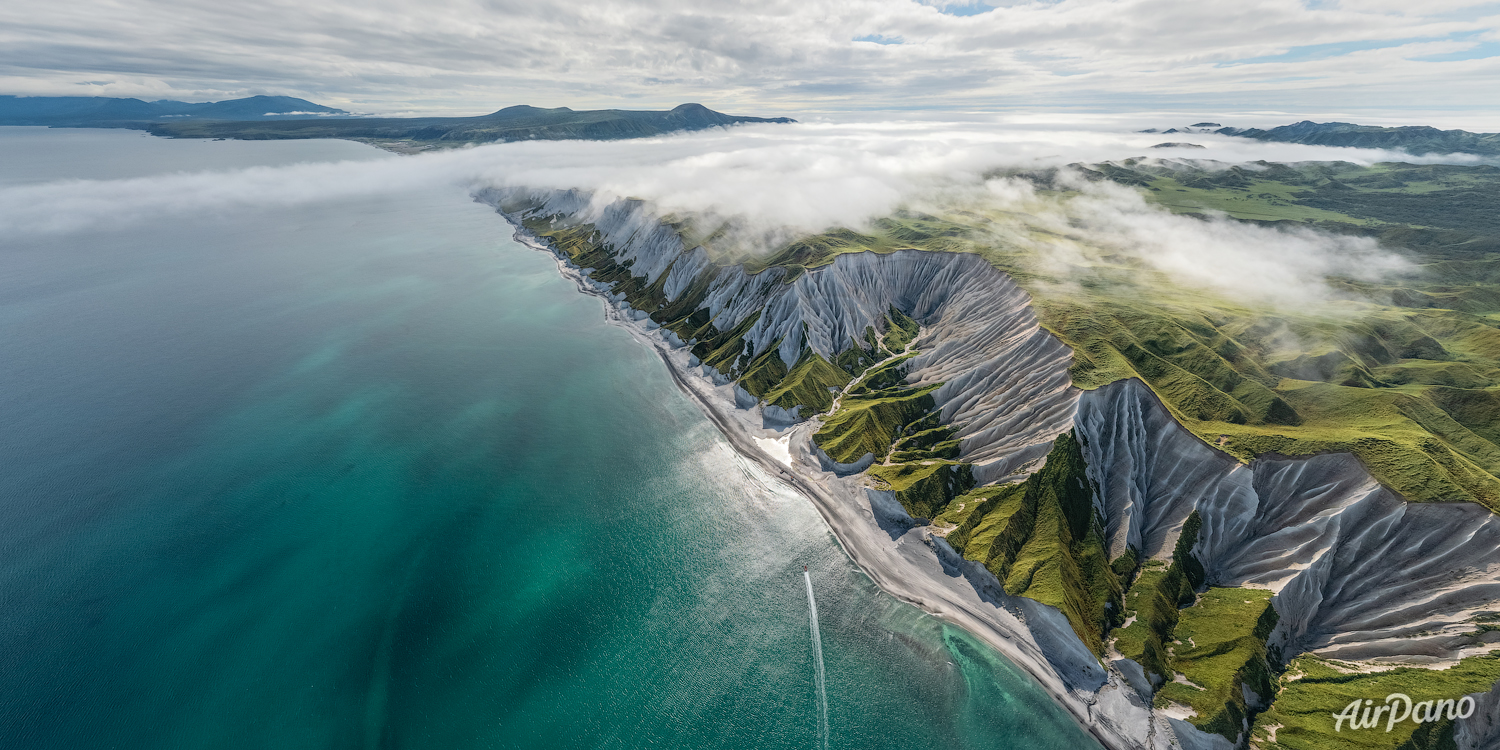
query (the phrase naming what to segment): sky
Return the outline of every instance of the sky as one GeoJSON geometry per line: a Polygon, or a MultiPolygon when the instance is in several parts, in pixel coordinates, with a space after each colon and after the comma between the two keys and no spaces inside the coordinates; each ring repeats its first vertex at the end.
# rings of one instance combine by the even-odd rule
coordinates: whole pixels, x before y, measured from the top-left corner
{"type": "Polygon", "coordinates": [[[1412,119],[1481,129],[1500,112],[1500,3],[1457,0],[1068,0],[1041,3],[998,0],[635,0],[558,2],[539,0],[269,0],[249,4],[216,0],[71,0],[66,3],[0,2],[0,93],[217,100],[259,94],[289,95],[365,113],[474,115],[515,104],[588,108],[663,108],[692,100],[732,114],[799,115],[878,111],[1231,112],[1274,125],[1290,116],[1344,117],[1383,125],[1412,119]]]}

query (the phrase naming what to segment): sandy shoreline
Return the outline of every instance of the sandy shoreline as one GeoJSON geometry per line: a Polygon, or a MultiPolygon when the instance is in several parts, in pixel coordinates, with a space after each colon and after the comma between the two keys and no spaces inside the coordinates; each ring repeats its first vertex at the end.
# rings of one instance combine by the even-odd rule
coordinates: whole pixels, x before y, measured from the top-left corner
{"type": "Polygon", "coordinates": [[[766,422],[753,405],[745,408],[733,385],[717,384],[702,373],[686,347],[658,329],[623,302],[614,299],[566,259],[516,225],[516,241],[553,256],[561,273],[583,292],[604,300],[607,320],[625,329],[658,354],[677,386],[693,400],[737,452],[806,497],[819,512],[848,556],[882,591],[961,628],[992,647],[1024,671],[1077,721],[1079,726],[1110,750],[1125,750],[1139,745],[1100,725],[1100,695],[1107,691],[1123,702],[1130,691],[1118,691],[1118,675],[1107,673],[1075,637],[1062,614],[1027,599],[1007,596],[987,570],[956,555],[943,540],[935,538],[928,527],[915,525],[889,494],[869,489],[861,475],[842,477],[823,470],[810,445],[815,424],[779,425],[766,422]],[[763,449],[757,440],[780,440],[789,448],[791,466],[763,449]],[[1067,632],[1054,639],[1046,636],[1060,628],[1067,632]],[[1046,649],[1039,641],[1051,641],[1046,649]]]}

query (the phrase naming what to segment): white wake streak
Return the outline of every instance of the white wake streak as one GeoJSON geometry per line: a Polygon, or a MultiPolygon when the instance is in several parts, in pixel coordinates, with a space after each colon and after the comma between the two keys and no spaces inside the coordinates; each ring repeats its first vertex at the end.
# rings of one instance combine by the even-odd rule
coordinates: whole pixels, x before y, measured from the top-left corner
{"type": "Polygon", "coordinates": [[[815,682],[819,715],[818,732],[818,747],[827,750],[829,743],[829,728],[824,665],[816,604],[809,573],[804,570],[804,576],[809,604],[811,631],[815,668],[815,682]]]}

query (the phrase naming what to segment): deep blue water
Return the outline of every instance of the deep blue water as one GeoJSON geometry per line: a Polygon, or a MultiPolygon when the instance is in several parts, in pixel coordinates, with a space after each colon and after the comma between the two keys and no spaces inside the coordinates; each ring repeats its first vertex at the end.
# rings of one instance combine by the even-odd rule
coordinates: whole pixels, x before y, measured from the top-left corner
{"type": "MultiPolygon", "coordinates": [[[[813,748],[817,726],[803,565],[809,565],[819,600],[833,748],[1087,748],[1095,745],[1020,672],[965,634],[879,593],[851,564],[810,505],[738,459],[643,346],[604,322],[600,304],[561,279],[551,258],[513,243],[506,223],[455,187],[129,224],[112,229],[0,238],[0,747],[39,748],[813,748]]],[[[354,143],[165,141],[130,132],[0,128],[0,188],[19,189],[60,179],[116,179],[182,171],[393,157],[354,143]]]]}

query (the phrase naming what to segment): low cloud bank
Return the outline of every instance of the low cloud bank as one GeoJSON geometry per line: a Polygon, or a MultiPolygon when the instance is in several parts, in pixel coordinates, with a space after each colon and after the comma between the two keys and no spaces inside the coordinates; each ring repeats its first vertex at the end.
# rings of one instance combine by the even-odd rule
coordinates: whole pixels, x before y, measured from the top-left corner
{"type": "Polygon", "coordinates": [[[1146,202],[1140,192],[1113,183],[1088,181],[1075,172],[1059,172],[1058,186],[1077,193],[1067,201],[1038,195],[1032,182],[1004,178],[989,181],[986,186],[995,203],[1013,212],[1014,219],[992,227],[997,243],[1029,249],[1031,269],[1065,287],[1077,282],[1078,269],[1129,264],[1162,272],[1187,289],[1215,293],[1240,301],[1293,309],[1349,298],[1327,285],[1329,275],[1373,283],[1413,273],[1412,263],[1382,248],[1373,239],[1329,234],[1303,227],[1265,227],[1222,218],[1197,218],[1174,215],[1146,202]]]}
{"type": "MultiPolygon", "coordinates": [[[[1076,182],[1082,194],[1064,204],[1049,204],[1010,180],[1002,185],[991,177],[997,170],[1047,168],[1147,155],[1189,157],[1147,150],[1160,136],[1110,130],[1106,125],[1066,128],[996,122],[810,123],[791,126],[750,126],[642,140],[603,142],[553,141],[500,144],[406,157],[101,181],[73,181],[0,188],[0,234],[13,237],[63,233],[262,206],[296,205],[455,186],[474,190],[488,185],[590,189],[600,204],[625,196],[649,199],[666,212],[709,214],[732,218],[758,236],[821,231],[834,226],[858,227],[911,203],[980,196],[1002,208],[1028,211],[1114,251],[1133,254],[1160,270],[1231,293],[1289,301],[1327,298],[1322,278],[1331,273],[1370,279],[1402,270],[1400,260],[1367,242],[1308,231],[1279,231],[1232,222],[1178,217],[1147,205],[1136,192],[1118,186],[1076,182]]],[[[1218,136],[1193,137],[1208,148],[1190,155],[1226,165],[1250,161],[1413,161],[1412,157],[1393,152],[1266,143],[1218,136]]]]}

